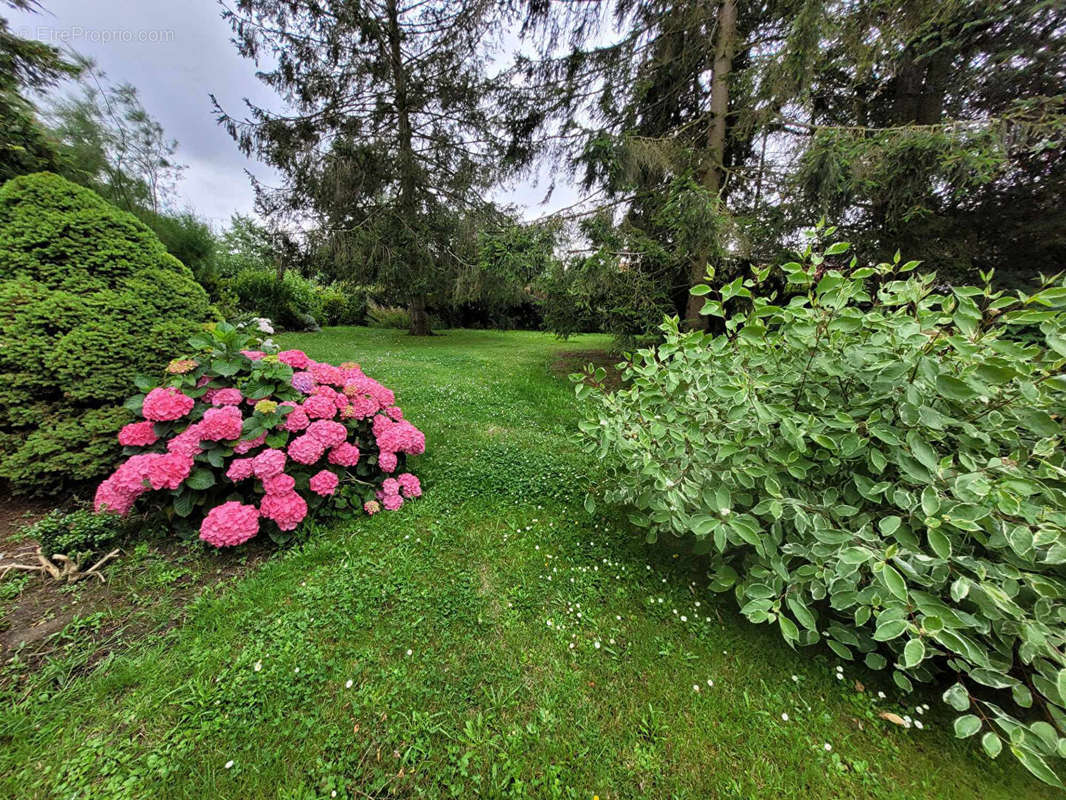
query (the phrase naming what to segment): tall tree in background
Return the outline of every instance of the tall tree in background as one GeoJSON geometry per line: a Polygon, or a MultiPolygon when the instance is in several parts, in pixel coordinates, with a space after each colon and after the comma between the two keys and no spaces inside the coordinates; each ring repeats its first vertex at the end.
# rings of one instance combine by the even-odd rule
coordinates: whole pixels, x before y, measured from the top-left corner
{"type": "Polygon", "coordinates": [[[755,154],[753,143],[771,116],[764,111],[777,101],[759,78],[766,69],[765,42],[784,39],[789,29],[783,21],[801,5],[800,0],[741,5],[734,0],[704,1],[623,0],[590,2],[530,4],[526,31],[539,48],[539,57],[522,62],[535,102],[523,98],[520,103],[534,111],[512,110],[515,135],[525,134],[526,151],[537,151],[539,142],[548,142],[547,152],[579,174],[602,208],[621,208],[618,233],[594,243],[592,262],[610,267],[604,248],[622,252],[631,281],[613,281],[628,295],[633,285],[650,282],[659,286],[667,310],[685,316],[694,328],[705,324],[687,289],[702,280],[708,264],[720,261],[727,239],[738,237],[730,222],[730,199],[746,180],[745,171],[755,154]]]}
{"type": "Polygon", "coordinates": [[[72,180],[90,188],[124,210],[135,211],[142,208],[158,214],[172,201],[184,167],[176,161],[177,142],[167,136],[161,124],[147,113],[135,87],[127,83],[110,84],[105,76],[91,61],[83,60],[79,94],[54,98],[46,113],[53,135],[59,140],[64,162],[62,171],[72,180]]]}
{"type": "Polygon", "coordinates": [[[233,29],[238,50],[244,57],[271,64],[258,75],[292,109],[284,114],[248,104],[249,118],[236,118],[216,105],[220,119],[245,153],[255,155],[282,171],[286,184],[276,192],[257,185],[262,208],[279,213],[310,213],[338,252],[356,250],[360,258],[349,260],[362,282],[378,281],[402,294],[409,307],[412,334],[429,334],[427,296],[439,288],[451,258],[451,220],[460,210],[481,205],[481,194],[498,175],[497,144],[491,101],[496,90],[486,73],[486,43],[492,43],[501,20],[498,4],[484,0],[377,0],[370,2],[331,0],[305,5],[279,0],[241,0],[223,13],[233,29]]]}
{"type": "Polygon", "coordinates": [[[761,3],[636,0],[547,2],[529,3],[528,33],[540,52],[524,64],[536,103],[523,96],[512,113],[514,129],[527,152],[546,151],[583,178],[593,215],[614,219],[613,230],[597,224],[588,263],[661,287],[674,311],[697,327],[700,302],[686,291],[709,264],[725,283],[753,262],[772,261],[822,215],[829,216],[869,259],[882,257],[899,247],[950,277],[996,266],[1004,282],[1021,282],[1062,265],[1066,225],[1061,202],[1066,162],[1063,158],[1066,7],[1048,0],[771,0],[761,3]]]}
{"type": "Polygon", "coordinates": [[[840,222],[845,233],[873,256],[884,257],[900,246],[950,277],[974,279],[976,270],[995,267],[1006,284],[1024,284],[1040,271],[1057,272],[1066,257],[1066,212],[1060,200],[1066,188],[1066,163],[1061,156],[1066,126],[1066,6],[1046,0],[911,0],[903,3],[866,0],[860,3],[828,3],[818,31],[822,47],[807,85],[798,125],[785,125],[786,132],[800,140],[800,157],[790,182],[805,213],[823,213],[840,222]]]}
{"type": "MultiPolygon", "coordinates": [[[[46,44],[17,36],[10,31],[7,20],[0,17],[0,183],[16,175],[43,170],[56,170],[58,163],[58,154],[52,141],[38,120],[34,106],[26,97],[27,93],[52,87],[61,79],[77,74],[80,67],[62,56],[59,50],[46,44]]],[[[10,8],[21,10],[38,10],[41,6],[34,0],[1,0],[10,8]]]]}

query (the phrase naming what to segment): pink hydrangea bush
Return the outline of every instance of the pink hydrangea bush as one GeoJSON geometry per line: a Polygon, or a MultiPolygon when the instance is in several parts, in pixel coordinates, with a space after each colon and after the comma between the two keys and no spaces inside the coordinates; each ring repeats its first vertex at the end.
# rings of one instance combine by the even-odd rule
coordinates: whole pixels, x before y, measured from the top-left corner
{"type": "Polygon", "coordinates": [[[281,351],[224,322],[189,340],[197,353],[173,360],[161,385],[140,377],[137,386],[144,392],[125,404],[142,418],[118,432],[126,459],[97,487],[95,510],[127,516],[137,506],[164,513],[173,526],[216,547],[238,546],[264,531],[281,542],[316,510],[325,506],[373,514],[383,509],[393,511],[422,494],[419,479],[404,469],[408,457],[425,452],[425,435],[403,417],[392,391],[365,374],[355,362],[338,365],[316,362],[298,349],[281,351]]]}

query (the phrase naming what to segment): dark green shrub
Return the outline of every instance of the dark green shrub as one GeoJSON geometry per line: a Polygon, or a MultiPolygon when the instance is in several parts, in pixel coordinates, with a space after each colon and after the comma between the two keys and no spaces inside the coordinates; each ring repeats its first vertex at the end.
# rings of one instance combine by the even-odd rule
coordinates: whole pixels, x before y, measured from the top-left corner
{"type": "Polygon", "coordinates": [[[863,659],[871,669],[890,669],[899,688],[910,690],[913,681],[944,681],[960,739],[977,735],[991,757],[1006,748],[1038,777],[1056,785],[1066,748],[1066,456],[1063,444],[1066,403],[1066,283],[1057,277],[1033,295],[1006,296],[985,287],[939,287],[933,275],[907,275],[918,263],[836,268],[849,246],[841,242],[783,267],[790,294],[766,291],[769,268],[714,290],[703,284],[692,291],[708,297],[702,313],[720,318],[725,334],[680,333],[676,317],[663,324],[664,344],[640,351],[624,371],[622,388],[609,395],[579,383],[578,394],[595,397],[594,412],[580,427],[610,476],[606,499],[627,509],[630,521],[650,538],[682,537],[711,559],[712,589],[733,592],[743,614],[754,623],[773,624],[793,647],[825,642],[841,659],[863,659]],[[1004,334],[1013,327],[1035,325],[1041,330],[1041,342],[1021,345],[1004,334]]]}
{"type": "Polygon", "coordinates": [[[208,291],[213,300],[218,298],[219,280],[216,258],[217,246],[216,238],[207,224],[192,213],[186,212],[170,214],[159,213],[146,209],[139,209],[136,214],[159,238],[169,253],[188,267],[197,281],[208,291]]]}
{"type": "Polygon", "coordinates": [[[158,239],[136,218],[113,207],[91,191],[47,172],[15,178],[0,188],[0,475],[22,491],[47,492],[69,483],[98,477],[108,471],[119,454],[114,432],[129,418],[119,407],[136,373],[159,371],[210,313],[207,295],[186,267],[169,255],[158,239]]]}
{"type": "Polygon", "coordinates": [[[406,329],[410,327],[410,315],[406,308],[387,306],[382,306],[372,302],[368,305],[367,314],[367,326],[377,328],[383,328],[406,329]]]}
{"type": "Polygon", "coordinates": [[[327,286],[315,285],[315,289],[322,316],[320,322],[325,325],[363,325],[366,321],[368,297],[368,288],[353,284],[338,283],[327,286]]]}
{"type": "Polygon", "coordinates": [[[56,509],[37,522],[23,529],[23,533],[38,542],[44,555],[50,558],[57,554],[62,554],[77,562],[96,556],[102,556],[124,530],[124,523],[119,517],[109,514],[97,514],[87,508],[66,513],[56,509]]]}
{"type": "Polygon", "coordinates": [[[273,271],[251,269],[240,272],[229,284],[229,289],[237,296],[239,309],[244,312],[255,313],[272,321],[276,327],[291,330],[304,330],[313,327],[322,314],[322,309],[313,283],[291,270],[286,272],[280,281],[273,271]]]}

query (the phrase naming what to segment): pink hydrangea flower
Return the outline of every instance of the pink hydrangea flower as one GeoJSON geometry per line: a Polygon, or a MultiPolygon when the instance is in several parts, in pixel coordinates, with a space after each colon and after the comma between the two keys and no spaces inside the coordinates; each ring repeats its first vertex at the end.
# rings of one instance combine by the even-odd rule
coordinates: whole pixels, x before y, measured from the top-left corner
{"type": "Polygon", "coordinates": [[[409,498],[416,498],[421,496],[422,491],[419,479],[414,475],[410,473],[403,473],[396,478],[400,484],[403,496],[409,498]]]}
{"type": "Polygon", "coordinates": [[[259,529],[259,511],[253,506],[243,504],[237,501],[229,501],[211,509],[204,518],[200,530],[200,538],[217,547],[235,546],[244,543],[255,536],[259,529]]]}
{"type": "Polygon", "coordinates": [[[383,496],[398,495],[401,489],[401,483],[395,478],[387,478],[382,482],[381,491],[383,496]]]}
{"type": "Polygon", "coordinates": [[[94,499],[94,512],[99,513],[108,512],[124,516],[131,510],[137,498],[141,492],[132,492],[120,485],[114,475],[101,482],[97,488],[94,499]]]}
{"type": "Polygon", "coordinates": [[[309,484],[311,491],[322,496],[328,496],[333,494],[338,486],[339,480],[336,474],[328,470],[322,470],[311,477],[309,484]]]}
{"type": "Polygon", "coordinates": [[[379,403],[369,395],[365,394],[357,394],[350,398],[351,415],[357,419],[364,419],[376,413],[380,407],[379,403]]]}
{"type": "Polygon", "coordinates": [[[278,354],[278,360],[296,369],[302,370],[307,368],[311,365],[311,360],[303,351],[294,349],[282,351],[278,354]]]}
{"type": "Polygon", "coordinates": [[[296,407],[285,416],[282,427],[289,432],[296,432],[301,431],[307,428],[310,422],[306,412],[300,407],[296,407]]]}
{"type": "Polygon", "coordinates": [[[118,437],[118,442],[124,446],[149,446],[155,443],[159,439],[154,431],[154,423],[150,421],[143,421],[125,425],[119,432],[118,437]]]}
{"type": "Polygon", "coordinates": [[[296,462],[307,465],[312,464],[319,460],[322,456],[325,450],[324,446],[317,439],[307,434],[298,437],[288,444],[288,455],[296,462]]]}
{"type": "Polygon", "coordinates": [[[279,449],[271,448],[264,451],[256,456],[253,461],[253,469],[255,474],[259,479],[264,480],[280,474],[284,469],[286,463],[287,457],[285,452],[279,449]]]}
{"type": "Polygon", "coordinates": [[[222,388],[215,391],[212,395],[209,402],[215,406],[232,406],[239,405],[244,399],[242,394],[238,389],[230,387],[231,388],[222,388]]]}
{"type": "Polygon", "coordinates": [[[257,361],[262,359],[265,355],[265,353],[261,351],[255,350],[242,350],[241,354],[253,361],[257,361]]]}
{"type": "Polygon", "coordinates": [[[145,398],[142,407],[142,413],[145,418],[152,421],[170,421],[178,419],[189,413],[195,404],[194,400],[172,387],[160,387],[150,391],[145,398]]]}
{"type": "Polygon", "coordinates": [[[311,436],[321,443],[325,447],[333,447],[346,441],[348,433],[347,428],[341,423],[328,420],[317,420],[309,425],[307,429],[307,435],[311,436]]]}
{"type": "Polygon", "coordinates": [[[194,423],[186,428],[185,430],[173,438],[167,444],[167,448],[168,452],[181,454],[190,457],[196,457],[202,450],[200,445],[201,439],[201,431],[199,423],[194,423]]]}
{"type": "Polygon", "coordinates": [[[383,451],[379,453],[378,460],[379,467],[386,473],[391,473],[396,469],[398,462],[396,453],[387,451],[383,451]]]}
{"type": "Polygon", "coordinates": [[[283,494],[268,494],[263,497],[260,503],[260,514],[274,521],[280,530],[286,531],[294,529],[307,515],[307,504],[301,496],[294,492],[283,494]]]}
{"type": "Polygon", "coordinates": [[[343,370],[330,364],[326,363],[315,362],[310,365],[309,370],[317,383],[326,384],[343,385],[345,379],[343,370]]]}
{"type": "Polygon", "coordinates": [[[391,406],[385,409],[385,410],[389,417],[391,417],[394,421],[398,421],[403,419],[403,413],[401,408],[397,406],[391,406]]]}
{"type": "Polygon", "coordinates": [[[391,511],[397,510],[404,505],[404,499],[399,494],[392,495],[387,493],[382,500],[382,504],[385,509],[391,511]]]}
{"type": "Polygon", "coordinates": [[[309,418],[314,419],[331,419],[336,416],[338,409],[332,398],[321,395],[313,395],[305,400],[302,407],[309,418]]]}
{"type": "Polygon", "coordinates": [[[233,482],[238,482],[250,478],[254,473],[253,458],[240,458],[232,460],[226,473],[226,477],[233,482]]]}
{"type": "Polygon", "coordinates": [[[238,441],[233,447],[234,453],[243,455],[260,446],[265,443],[267,433],[263,433],[253,439],[238,441]]]}
{"type": "Polygon", "coordinates": [[[372,500],[367,502],[363,504],[364,511],[369,515],[373,515],[381,510],[380,504],[376,501],[372,500]]]}
{"type": "Polygon", "coordinates": [[[133,455],[119,466],[112,476],[117,487],[123,491],[136,495],[143,493],[148,489],[147,483],[150,463],[160,454],[150,453],[133,455]]]}
{"type": "Polygon", "coordinates": [[[401,452],[412,454],[422,454],[425,450],[425,435],[409,422],[405,420],[395,421],[384,415],[378,415],[373,419],[372,428],[380,451],[401,452]]]}
{"type": "Polygon", "coordinates": [[[268,494],[286,494],[294,491],[295,487],[295,479],[289,474],[281,473],[263,480],[264,491],[268,494]]]}
{"type": "Polygon", "coordinates": [[[148,464],[148,479],[153,489],[177,489],[189,475],[194,463],[192,458],[178,453],[168,453],[166,454],[152,454],[156,457],[148,464]]]}
{"type": "Polygon", "coordinates": [[[239,439],[242,433],[243,419],[239,408],[229,405],[207,409],[200,423],[200,435],[203,440],[216,441],[239,439]]]}
{"type": "Polygon", "coordinates": [[[357,446],[347,442],[344,442],[331,449],[328,456],[329,463],[344,466],[354,466],[358,463],[360,456],[360,452],[357,446]]]}

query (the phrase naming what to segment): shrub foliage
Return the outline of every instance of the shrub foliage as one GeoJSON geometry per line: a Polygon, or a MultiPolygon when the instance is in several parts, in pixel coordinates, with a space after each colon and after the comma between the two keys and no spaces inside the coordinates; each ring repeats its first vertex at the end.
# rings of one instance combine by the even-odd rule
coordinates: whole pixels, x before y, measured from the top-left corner
{"type": "Polygon", "coordinates": [[[50,173],[41,173],[15,178],[0,188],[0,475],[21,490],[46,491],[70,482],[96,478],[110,466],[117,452],[113,435],[129,416],[119,405],[136,373],[161,367],[209,314],[208,297],[187,268],[170,255],[157,238],[136,218],[113,207],[91,191],[50,173]]]}
{"type": "Polygon", "coordinates": [[[713,291],[705,284],[692,291],[707,298],[702,312],[719,320],[723,334],[681,333],[676,318],[663,324],[664,344],[639,351],[624,372],[623,387],[611,395],[579,383],[578,395],[593,397],[591,417],[581,423],[585,443],[608,464],[607,500],[627,506],[631,521],[653,539],[664,534],[686,538],[710,558],[712,589],[732,592],[750,621],[776,625],[792,647],[824,642],[841,658],[888,670],[904,691],[915,681],[943,680],[959,738],[975,736],[993,758],[1007,747],[1032,773],[1057,786],[1056,760],[1066,755],[1066,478],[1061,416],[1066,405],[1066,282],[1050,279],[1037,294],[1008,296],[985,287],[947,287],[912,272],[917,262],[857,268],[845,261],[848,244],[838,243],[782,267],[785,292],[770,291],[769,267],[713,291]],[[1012,342],[1012,330],[1037,326],[1043,335],[1038,345],[1012,342]]]}

